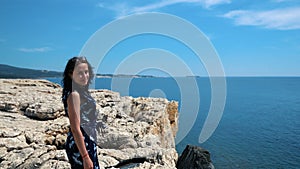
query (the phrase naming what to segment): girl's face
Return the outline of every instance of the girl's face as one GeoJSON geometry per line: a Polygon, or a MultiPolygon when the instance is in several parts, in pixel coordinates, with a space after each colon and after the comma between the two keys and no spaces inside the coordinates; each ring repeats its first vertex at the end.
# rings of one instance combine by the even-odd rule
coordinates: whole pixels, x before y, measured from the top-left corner
{"type": "Polygon", "coordinates": [[[86,86],[88,84],[89,80],[89,73],[88,64],[86,63],[79,63],[79,64],[75,66],[73,73],[71,77],[74,82],[81,86],[86,86]]]}

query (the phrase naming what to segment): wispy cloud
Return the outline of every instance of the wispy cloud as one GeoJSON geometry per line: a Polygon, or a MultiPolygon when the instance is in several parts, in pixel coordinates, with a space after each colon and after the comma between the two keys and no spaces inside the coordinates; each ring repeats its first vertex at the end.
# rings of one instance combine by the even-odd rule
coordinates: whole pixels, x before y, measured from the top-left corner
{"type": "Polygon", "coordinates": [[[224,4],[230,4],[231,2],[231,0],[199,0],[202,5],[207,8],[209,8],[213,6],[224,4]]]}
{"type": "Polygon", "coordinates": [[[139,12],[144,12],[156,10],[164,7],[181,3],[186,3],[200,5],[206,8],[210,8],[212,6],[218,5],[226,3],[230,3],[230,0],[164,0],[166,1],[162,1],[155,3],[140,7],[136,7],[132,10],[134,13],[139,12]]]}
{"type": "Polygon", "coordinates": [[[105,8],[113,11],[116,12],[118,17],[124,16],[130,14],[146,12],[151,12],[156,11],[164,7],[165,7],[178,4],[184,4],[182,3],[189,4],[193,4],[202,6],[205,8],[210,8],[210,7],[222,4],[226,4],[231,3],[231,0],[162,0],[160,1],[142,6],[137,6],[129,4],[124,2],[106,5],[107,4],[101,3],[97,4],[98,7],[105,8]]]}
{"type": "Polygon", "coordinates": [[[128,3],[124,2],[109,3],[109,4],[105,2],[101,2],[96,5],[97,7],[107,9],[114,12],[117,16],[116,15],[117,19],[119,17],[121,17],[132,13],[129,11],[133,10],[130,8],[132,8],[128,3]]]}
{"type": "Polygon", "coordinates": [[[257,11],[239,10],[231,11],[223,15],[223,17],[233,19],[235,24],[237,25],[241,25],[258,26],[266,28],[271,29],[285,30],[300,29],[300,7],[295,7],[291,8],[279,9],[264,11],[257,11]]]}
{"type": "Polygon", "coordinates": [[[29,52],[27,53],[32,52],[47,52],[52,50],[52,48],[48,47],[42,47],[40,48],[19,48],[18,51],[25,52],[29,52]]]}

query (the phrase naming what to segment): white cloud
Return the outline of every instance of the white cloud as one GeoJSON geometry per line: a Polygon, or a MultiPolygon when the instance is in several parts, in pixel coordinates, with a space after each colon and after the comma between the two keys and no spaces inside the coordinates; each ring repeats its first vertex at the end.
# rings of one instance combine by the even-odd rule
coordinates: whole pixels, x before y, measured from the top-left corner
{"type": "Polygon", "coordinates": [[[39,48],[19,48],[18,51],[25,52],[47,52],[52,50],[52,48],[48,47],[43,47],[39,48]]]}
{"type": "Polygon", "coordinates": [[[225,3],[230,3],[230,0],[164,0],[166,1],[162,1],[155,3],[140,7],[137,7],[133,8],[132,12],[135,13],[140,12],[144,12],[156,10],[164,7],[181,3],[187,3],[192,4],[192,3],[197,5],[201,5],[206,8],[211,8],[209,7],[225,3]]]}
{"type": "Polygon", "coordinates": [[[231,3],[231,0],[162,0],[157,2],[142,6],[135,6],[124,2],[106,5],[107,4],[101,3],[97,4],[97,7],[105,8],[113,11],[116,12],[119,17],[122,16],[124,16],[130,14],[138,13],[155,11],[161,8],[173,5],[182,3],[200,5],[206,8],[210,8],[210,7],[222,4],[226,4],[231,3]]]}
{"type": "Polygon", "coordinates": [[[264,11],[255,11],[239,10],[231,11],[222,16],[224,17],[232,19],[233,19],[236,25],[241,25],[258,26],[266,28],[271,29],[285,30],[300,29],[300,7],[294,7],[292,8],[279,9],[264,11]]]}
{"type": "Polygon", "coordinates": [[[211,8],[209,7],[214,6],[222,4],[227,4],[231,3],[231,0],[200,0],[202,5],[207,8],[211,8]]]}
{"type": "Polygon", "coordinates": [[[103,3],[99,3],[96,5],[97,7],[107,9],[114,12],[117,16],[116,17],[118,18],[129,14],[132,12],[130,12],[132,7],[127,3],[125,2],[121,2],[113,3],[112,5],[112,2],[108,3],[101,2],[103,3]]]}

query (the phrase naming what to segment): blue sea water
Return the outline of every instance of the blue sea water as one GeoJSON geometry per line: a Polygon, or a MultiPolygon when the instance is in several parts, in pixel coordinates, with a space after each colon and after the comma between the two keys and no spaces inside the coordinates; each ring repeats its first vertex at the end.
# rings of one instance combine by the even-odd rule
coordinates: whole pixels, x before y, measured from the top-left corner
{"type": "MultiPolygon", "coordinates": [[[[196,78],[200,96],[200,106],[197,118],[192,128],[183,140],[176,145],[177,152],[181,153],[187,144],[198,145],[210,151],[211,157],[213,163],[217,169],[234,169],[238,168],[245,169],[295,169],[300,168],[300,77],[231,77],[226,78],[227,84],[227,90],[226,103],[222,118],[217,128],[211,137],[205,142],[201,144],[197,141],[210,106],[211,92],[211,87],[209,78],[196,78]]],[[[174,100],[178,101],[180,107],[181,99],[180,85],[172,78],[133,78],[129,87],[129,95],[136,97],[142,96],[147,97],[156,95],[165,97],[170,100],[174,100]]],[[[97,78],[95,84],[95,88],[100,89],[111,89],[111,78],[97,78]]],[[[60,83],[60,79],[54,78],[48,80],[58,83],[60,83]]],[[[181,114],[186,112],[180,112],[181,114]]]]}

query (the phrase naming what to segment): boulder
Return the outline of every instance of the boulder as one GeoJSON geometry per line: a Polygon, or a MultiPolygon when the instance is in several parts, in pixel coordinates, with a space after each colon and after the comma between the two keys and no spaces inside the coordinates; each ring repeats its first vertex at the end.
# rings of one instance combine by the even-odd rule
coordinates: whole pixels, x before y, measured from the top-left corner
{"type": "Polygon", "coordinates": [[[210,153],[206,150],[200,147],[191,145],[187,145],[186,147],[180,156],[178,160],[176,165],[177,169],[214,169],[214,167],[210,158],[210,153]]]}

